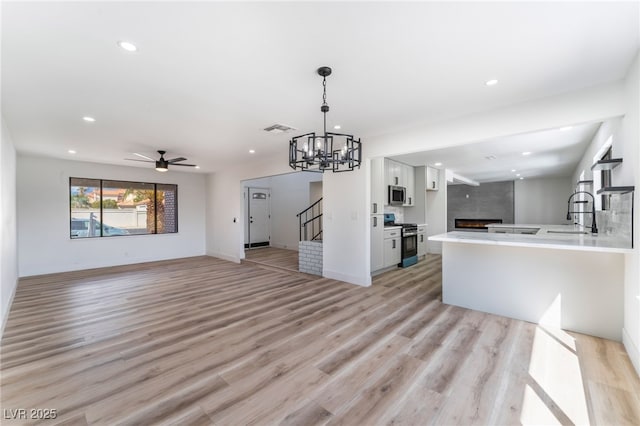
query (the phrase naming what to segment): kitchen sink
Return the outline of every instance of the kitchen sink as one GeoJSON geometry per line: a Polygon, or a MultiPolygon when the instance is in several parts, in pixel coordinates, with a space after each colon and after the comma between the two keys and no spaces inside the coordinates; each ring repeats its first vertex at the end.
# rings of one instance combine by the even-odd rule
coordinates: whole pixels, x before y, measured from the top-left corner
{"type": "Polygon", "coordinates": [[[588,232],[584,231],[566,231],[552,230],[548,230],[547,233],[560,234],[588,234],[588,232]]]}

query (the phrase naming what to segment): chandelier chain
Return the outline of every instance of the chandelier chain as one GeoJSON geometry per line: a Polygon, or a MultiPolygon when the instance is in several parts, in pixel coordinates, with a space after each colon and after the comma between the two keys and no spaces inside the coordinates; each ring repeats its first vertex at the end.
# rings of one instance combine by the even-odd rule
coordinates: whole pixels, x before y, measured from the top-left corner
{"type": "Polygon", "coordinates": [[[323,105],[327,105],[326,100],[326,77],[323,77],[323,105]]]}

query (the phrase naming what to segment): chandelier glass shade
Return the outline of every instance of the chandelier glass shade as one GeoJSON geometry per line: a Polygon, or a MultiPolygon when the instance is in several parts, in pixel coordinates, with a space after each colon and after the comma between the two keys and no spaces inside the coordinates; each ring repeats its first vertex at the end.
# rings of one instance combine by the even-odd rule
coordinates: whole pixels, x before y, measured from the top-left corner
{"type": "Polygon", "coordinates": [[[292,137],[289,143],[289,166],[295,170],[323,172],[328,169],[334,172],[350,171],[360,167],[361,159],[361,142],[352,135],[340,133],[326,132],[326,115],[329,110],[329,106],[326,102],[326,77],[331,74],[331,67],[320,67],[317,71],[319,75],[323,77],[323,102],[321,109],[324,119],[323,134],[318,134],[314,132],[292,137]]]}

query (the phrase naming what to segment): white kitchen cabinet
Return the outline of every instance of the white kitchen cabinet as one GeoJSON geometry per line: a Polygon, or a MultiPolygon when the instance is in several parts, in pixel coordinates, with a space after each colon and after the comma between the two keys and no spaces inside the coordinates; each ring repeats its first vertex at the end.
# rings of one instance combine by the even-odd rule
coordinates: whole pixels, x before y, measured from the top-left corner
{"type": "Polygon", "coordinates": [[[421,225],[418,227],[417,242],[418,240],[417,253],[418,257],[422,257],[426,255],[427,251],[427,242],[426,225],[421,225]]]}
{"type": "Polygon", "coordinates": [[[431,167],[427,167],[426,180],[427,178],[426,186],[426,190],[431,191],[437,191],[439,188],[439,170],[435,168],[431,167]]]}
{"type": "Polygon", "coordinates": [[[402,171],[401,164],[393,160],[388,159],[384,158],[385,178],[385,187],[390,185],[395,186],[403,186],[402,177],[402,171]]]}
{"type": "Polygon", "coordinates": [[[401,261],[401,255],[400,238],[393,238],[384,240],[384,267],[390,267],[399,264],[401,261]]]}
{"type": "Polygon", "coordinates": [[[384,268],[384,214],[378,214],[376,215],[371,215],[371,264],[370,268],[372,272],[384,268]]]}
{"type": "Polygon", "coordinates": [[[399,226],[398,228],[384,229],[383,254],[383,265],[385,268],[399,264],[401,261],[401,229],[399,226]]]}
{"type": "Polygon", "coordinates": [[[382,158],[371,159],[371,214],[383,214],[383,207],[385,204],[385,196],[386,192],[385,179],[384,159],[382,158]]]}
{"type": "MultiPolygon", "coordinates": [[[[403,206],[415,206],[415,171],[413,166],[408,165],[388,159],[384,159],[384,194],[386,194],[388,185],[404,187],[406,191],[406,197],[403,206]]],[[[389,204],[386,198],[384,200],[385,205],[389,204]]]]}
{"type": "Polygon", "coordinates": [[[406,194],[405,203],[402,205],[406,207],[411,207],[415,205],[415,174],[414,167],[409,165],[401,164],[402,174],[402,181],[404,186],[406,190],[406,194]]]}

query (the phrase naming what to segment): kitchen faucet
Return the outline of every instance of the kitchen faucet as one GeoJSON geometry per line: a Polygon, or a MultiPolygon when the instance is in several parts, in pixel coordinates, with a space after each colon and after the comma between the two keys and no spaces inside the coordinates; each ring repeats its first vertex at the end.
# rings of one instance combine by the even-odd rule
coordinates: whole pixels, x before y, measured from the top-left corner
{"type": "MultiPolygon", "coordinates": [[[[583,214],[587,212],[581,212],[571,211],[571,201],[574,196],[578,194],[583,193],[589,195],[592,199],[592,217],[591,234],[597,234],[598,230],[596,224],[596,219],[595,200],[594,196],[590,192],[584,191],[576,191],[569,197],[568,201],[567,220],[571,220],[571,213],[581,213],[583,214]]],[[[581,202],[586,203],[586,200],[581,202]]]]}

